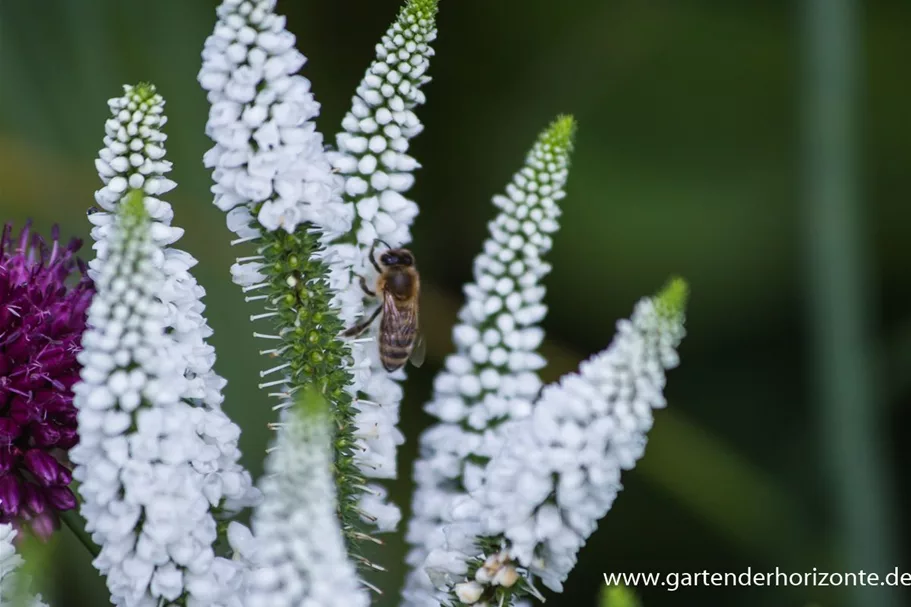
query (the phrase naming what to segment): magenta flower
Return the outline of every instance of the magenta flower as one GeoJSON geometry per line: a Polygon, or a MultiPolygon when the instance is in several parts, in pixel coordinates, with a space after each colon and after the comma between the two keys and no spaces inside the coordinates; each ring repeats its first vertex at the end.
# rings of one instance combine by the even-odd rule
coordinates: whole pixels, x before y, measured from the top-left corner
{"type": "Polygon", "coordinates": [[[47,538],[57,526],[56,512],[75,508],[76,500],[69,487],[72,477],[66,465],[66,452],[77,443],[77,411],[73,404],[72,386],[79,380],[79,367],[76,357],[86,322],[86,312],[93,294],[92,281],[86,276],[86,266],[74,256],[82,243],[75,239],[64,247],[59,244],[59,229],[55,226],[52,232],[53,242],[50,247],[26,225],[17,239],[12,236],[12,225],[6,224],[0,237],[0,523],[27,524],[38,537],[47,538]]]}

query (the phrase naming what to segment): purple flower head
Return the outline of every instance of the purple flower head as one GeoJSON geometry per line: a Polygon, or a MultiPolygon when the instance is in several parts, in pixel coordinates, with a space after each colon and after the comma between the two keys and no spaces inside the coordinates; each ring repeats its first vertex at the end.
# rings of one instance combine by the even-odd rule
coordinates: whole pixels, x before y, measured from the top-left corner
{"type": "Polygon", "coordinates": [[[56,512],[76,507],[76,500],[69,488],[71,473],[65,464],[67,451],[78,442],[76,414],[71,387],[79,380],[79,367],[76,357],[86,322],[86,312],[94,292],[84,264],[74,256],[82,243],[75,239],[66,246],[59,244],[59,228],[53,227],[50,247],[26,225],[17,237],[13,236],[11,224],[6,224],[0,237],[0,523],[27,524],[36,535],[47,539],[57,524],[56,512]]]}

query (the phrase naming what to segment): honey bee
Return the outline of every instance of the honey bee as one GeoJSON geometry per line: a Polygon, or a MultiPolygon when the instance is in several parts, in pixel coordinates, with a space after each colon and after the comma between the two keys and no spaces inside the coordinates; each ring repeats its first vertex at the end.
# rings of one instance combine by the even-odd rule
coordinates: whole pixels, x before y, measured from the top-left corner
{"type": "Polygon", "coordinates": [[[370,261],[379,273],[374,291],[370,290],[364,277],[360,277],[361,288],[370,296],[382,298],[381,305],[365,320],[345,331],[344,335],[348,337],[360,335],[369,327],[382,311],[382,316],[378,338],[380,360],[387,371],[392,372],[404,366],[407,361],[418,367],[424,362],[425,344],[418,330],[420,283],[420,277],[415,265],[414,255],[407,249],[391,247],[381,254],[378,262],[375,256],[375,248],[378,241],[374,241],[369,254],[370,261]]]}

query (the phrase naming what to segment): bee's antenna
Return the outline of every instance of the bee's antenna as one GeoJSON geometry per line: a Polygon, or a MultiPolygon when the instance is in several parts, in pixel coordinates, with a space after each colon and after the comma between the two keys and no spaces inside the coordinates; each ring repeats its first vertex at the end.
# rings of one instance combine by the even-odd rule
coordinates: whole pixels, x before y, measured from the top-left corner
{"type": "Polygon", "coordinates": [[[391,249],[390,245],[384,241],[376,237],[373,242],[368,255],[371,263],[377,271],[378,273],[382,273],[382,269],[375,259],[374,255],[377,243],[381,242],[389,248],[391,249]]]}

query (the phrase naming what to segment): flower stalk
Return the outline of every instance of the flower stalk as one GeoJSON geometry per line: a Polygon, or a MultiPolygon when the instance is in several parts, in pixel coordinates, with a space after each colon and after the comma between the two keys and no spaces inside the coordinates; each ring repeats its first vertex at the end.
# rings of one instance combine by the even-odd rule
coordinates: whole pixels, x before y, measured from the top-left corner
{"type": "Polygon", "coordinates": [[[306,60],[294,47],[295,37],[284,28],[284,18],[274,13],[274,2],[258,2],[252,11],[243,12],[239,2],[225,1],[219,7],[216,29],[206,42],[199,79],[212,104],[206,129],[216,145],[205,156],[206,165],[213,168],[215,205],[227,212],[227,225],[238,237],[232,244],[250,243],[254,254],[239,258],[231,269],[233,279],[246,293],[246,301],[258,303],[262,310],[249,318],[259,325],[253,334],[261,339],[268,367],[261,372],[259,387],[276,400],[275,410],[292,406],[297,392],[312,384],[331,404],[337,430],[333,471],[337,479],[339,515],[351,549],[356,545],[355,537],[363,529],[356,503],[366,480],[354,464],[354,409],[346,387],[352,380],[343,363],[351,355],[347,345],[336,337],[345,327],[330,304],[332,296],[328,284],[328,268],[315,256],[319,249],[318,236],[304,220],[311,207],[337,202],[340,183],[324,155],[322,138],[310,121],[320,110],[309,89],[309,81],[296,73],[306,60]]]}
{"type": "Polygon", "coordinates": [[[61,513],[60,517],[62,521],[70,530],[73,534],[92,556],[94,558],[100,554],[100,548],[92,541],[91,536],[85,529],[84,522],[79,519],[75,510],[69,510],[61,513]]]}

